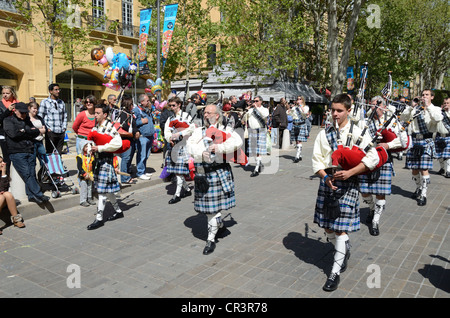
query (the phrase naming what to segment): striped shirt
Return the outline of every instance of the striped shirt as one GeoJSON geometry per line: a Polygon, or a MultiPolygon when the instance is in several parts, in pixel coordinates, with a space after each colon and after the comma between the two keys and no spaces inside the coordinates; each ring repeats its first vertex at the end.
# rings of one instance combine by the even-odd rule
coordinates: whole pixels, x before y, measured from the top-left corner
{"type": "Polygon", "coordinates": [[[39,109],[38,115],[42,117],[44,120],[46,127],[55,133],[64,133],[67,127],[67,113],[65,107],[65,103],[60,99],[54,100],[50,98],[45,98],[41,103],[39,109]]]}

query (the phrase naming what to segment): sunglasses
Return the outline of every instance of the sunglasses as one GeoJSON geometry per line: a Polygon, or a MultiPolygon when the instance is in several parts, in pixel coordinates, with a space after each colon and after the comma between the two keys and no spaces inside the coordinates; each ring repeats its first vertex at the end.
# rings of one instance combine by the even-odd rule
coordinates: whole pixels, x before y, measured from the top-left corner
{"type": "Polygon", "coordinates": [[[169,104],[168,106],[172,107],[176,107],[178,105],[174,104],[169,104]]]}

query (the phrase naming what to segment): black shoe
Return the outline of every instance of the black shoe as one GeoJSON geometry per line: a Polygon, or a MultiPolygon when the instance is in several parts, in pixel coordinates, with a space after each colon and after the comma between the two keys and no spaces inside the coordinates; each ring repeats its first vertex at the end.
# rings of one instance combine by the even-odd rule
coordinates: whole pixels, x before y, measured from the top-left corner
{"type": "Polygon", "coordinates": [[[171,204],[177,203],[177,202],[181,201],[181,198],[178,196],[174,195],[172,199],[170,199],[168,203],[171,204]]]}
{"type": "Polygon", "coordinates": [[[210,254],[214,251],[215,247],[215,243],[212,241],[210,241],[208,240],[205,247],[203,251],[203,254],[206,255],[210,254]]]}
{"type": "Polygon", "coordinates": [[[185,190],[180,196],[180,198],[184,198],[192,195],[192,191],[190,190],[185,190]]]}
{"type": "Polygon", "coordinates": [[[256,171],[253,171],[251,175],[250,176],[250,177],[254,177],[259,175],[259,172],[255,170],[256,171]]]}
{"type": "Polygon", "coordinates": [[[104,225],[104,222],[102,221],[100,221],[96,219],[92,224],[88,225],[87,230],[93,230],[98,228],[104,225]]]}
{"type": "Polygon", "coordinates": [[[323,290],[329,292],[336,290],[340,281],[340,277],[339,275],[335,273],[331,273],[323,287],[323,290]]]}
{"type": "Polygon", "coordinates": [[[438,172],[439,175],[444,175],[445,173],[445,169],[441,168],[438,172]]]}
{"type": "Polygon", "coordinates": [[[427,202],[427,201],[426,197],[422,197],[418,199],[417,204],[417,205],[421,206],[425,206],[427,202]]]}
{"type": "Polygon", "coordinates": [[[378,223],[374,225],[373,223],[372,223],[369,228],[369,233],[373,236],[378,236],[379,234],[379,227],[378,223]]]}
{"type": "Polygon", "coordinates": [[[293,162],[296,163],[298,163],[300,160],[300,158],[295,158],[293,162]]]}
{"type": "Polygon", "coordinates": [[[411,198],[415,199],[419,198],[419,197],[421,193],[421,189],[416,189],[415,191],[411,196],[411,198]]]}
{"type": "Polygon", "coordinates": [[[95,205],[97,204],[93,201],[89,199],[88,198],[87,203],[90,205],[95,205]]]}
{"type": "Polygon", "coordinates": [[[112,221],[117,219],[122,218],[124,217],[123,212],[115,212],[112,216],[108,217],[107,221],[112,221]]]}

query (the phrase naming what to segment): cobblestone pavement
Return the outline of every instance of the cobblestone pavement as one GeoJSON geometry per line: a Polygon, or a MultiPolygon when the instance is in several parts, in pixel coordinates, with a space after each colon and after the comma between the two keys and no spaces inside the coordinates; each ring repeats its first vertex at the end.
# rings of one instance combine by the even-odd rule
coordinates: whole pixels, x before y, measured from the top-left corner
{"type": "MultiPolygon", "coordinates": [[[[320,129],[313,127],[311,140],[304,144],[303,161],[293,163],[295,149],[273,151],[270,164],[266,164],[265,172],[254,178],[250,178],[250,168],[232,166],[236,182],[237,204],[225,221],[229,234],[218,241],[216,250],[208,257],[202,254],[207,232],[205,216],[194,212],[192,195],[173,205],[167,204],[174,191],[174,185],[158,178],[162,159],[161,154],[152,154],[147,165],[154,173],[151,181],[142,181],[122,191],[120,205],[125,214],[124,218],[109,222],[97,230],[87,231],[85,227],[94,220],[95,207],[80,207],[77,196],[70,194],[51,201],[53,209],[42,209],[36,205],[26,204],[19,206],[25,219],[26,229],[5,226],[0,241],[0,298],[47,298],[51,297],[84,298],[100,297],[105,298],[188,298],[193,300],[215,298],[324,298],[380,297],[385,298],[448,298],[450,294],[449,196],[450,180],[432,172],[427,205],[421,208],[410,196],[414,189],[409,170],[403,169],[404,161],[394,160],[393,194],[388,197],[386,210],[381,218],[380,237],[371,236],[366,225],[361,223],[361,230],[350,234],[352,249],[347,271],[342,274],[339,289],[331,293],[323,292],[322,287],[331,268],[334,248],[325,240],[324,232],[312,222],[319,179],[312,175],[310,161],[314,137],[320,129]]],[[[74,161],[71,155],[65,155],[65,162],[74,173],[74,161]]],[[[361,202],[361,220],[365,219],[369,209],[361,202]]],[[[105,214],[113,213],[109,202],[105,214]]]]}

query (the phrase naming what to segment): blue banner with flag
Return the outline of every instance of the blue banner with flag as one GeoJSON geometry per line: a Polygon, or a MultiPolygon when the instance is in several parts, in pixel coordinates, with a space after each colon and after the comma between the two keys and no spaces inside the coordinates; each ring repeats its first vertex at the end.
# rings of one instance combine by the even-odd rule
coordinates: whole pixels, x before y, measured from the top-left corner
{"type": "Polygon", "coordinates": [[[178,7],[178,4],[170,4],[172,5],[167,5],[165,6],[165,10],[163,30],[162,55],[163,63],[163,68],[168,57],[168,53],[170,45],[173,35],[178,7]]]}
{"type": "Polygon", "coordinates": [[[139,75],[151,74],[148,66],[147,55],[147,47],[148,37],[151,19],[152,9],[142,9],[140,12],[140,24],[139,47],[138,51],[139,67],[139,75]]]}

